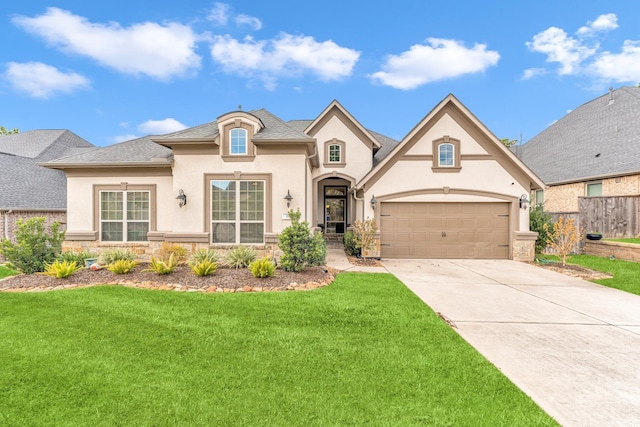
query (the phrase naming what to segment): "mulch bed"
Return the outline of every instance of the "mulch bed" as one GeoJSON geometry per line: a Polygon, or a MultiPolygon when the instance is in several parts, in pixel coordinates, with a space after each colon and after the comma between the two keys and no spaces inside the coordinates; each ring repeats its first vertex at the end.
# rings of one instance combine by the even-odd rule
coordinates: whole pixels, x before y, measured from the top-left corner
{"type": "Polygon", "coordinates": [[[578,265],[567,264],[563,267],[560,262],[534,262],[533,265],[561,273],[567,275],[590,281],[611,278],[614,277],[607,273],[589,269],[578,265]]]}
{"type": "Polygon", "coordinates": [[[332,283],[335,272],[322,267],[311,267],[300,273],[288,272],[278,269],[275,276],[267,278],[255,278],[248,269],[242,269],[220,268],[210,276],[198,277],[185,265],[178,266],[173,273],[165,275],[159,275],[153,272],[143,272],[149,266],[141,263],[130,273],[119,275],[113,273],[105,269],[94,271],[83,269],[67,278],[59,279],[40,274],[20,275],[0,279],[0,291],[39,291],[83,287],[101,284],[111,284],[150,289],[193,291],[206,292],[258,292],[286,290],[315,289],[332,283]]]}

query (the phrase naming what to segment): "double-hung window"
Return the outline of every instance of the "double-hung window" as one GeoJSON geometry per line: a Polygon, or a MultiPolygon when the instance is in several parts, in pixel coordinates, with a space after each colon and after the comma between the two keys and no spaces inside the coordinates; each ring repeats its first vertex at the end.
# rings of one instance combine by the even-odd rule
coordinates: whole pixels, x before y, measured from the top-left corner
{"type": "Polygon", "coordinates": [[[121,242],[138,242],[147,241],[147,234],[150,228],[150,191],[100,191],[100,238],[102,241],[121,242]]]}
{"type": "Polygon", "coordinates": [[[247,130],[242,128],[235,128],[230,130],[230,154],[235,155],[247,155],[247,130]]]}
{"type": "Polygon", "coordinates": [[[452,167],[455,165],[454,160],[454,145],[450,143],[442,143],[438,145],[438,167],[452,167]]]}
{"type": "Polygon", "coordinates": [[[211,180],[211,217],[212,243],[249,244],[256,243],[260,244],[264,242],[265,214],[265,181],[259,180],[211,180]]]}

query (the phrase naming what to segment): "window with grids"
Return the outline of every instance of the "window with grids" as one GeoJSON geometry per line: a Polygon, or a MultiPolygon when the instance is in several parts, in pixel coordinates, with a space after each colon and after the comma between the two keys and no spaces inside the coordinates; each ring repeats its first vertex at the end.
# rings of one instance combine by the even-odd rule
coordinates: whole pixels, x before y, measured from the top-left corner
{"type": "Polygon", "coordinates": [[[147,241],[147,234],[149,230],[150,220],[150,193],[147,191],[100,191],[100,235],[102,241],[125,242],[136,242],[147,241]]]}
{"type": "Polygon", "coordinates": [[[243,243],[247,244],[254,243],[263,243],[265,222],[265,182],[258,180],[211,180],[211,217],[212,243],[243,243]]]}
{"type": "Polygon", "coordinates": [[[438,167],[452,167],[455,165],[454,154],[454,145],[449,143],[443,143],[438,145],[438,167]]]}
{"type": "Polygon", "coordinates": [[[243,155],[247,155],[247,130],[240,128],[235,128],[230,131],[230,154],[243,155]]]}
{"type": "Polygon", "coordinates": [[[341,163],[342,159],[341,152],[341,146],[337,144],[336,144],[329,145],[328,161],[331,163],[341,163]]]}

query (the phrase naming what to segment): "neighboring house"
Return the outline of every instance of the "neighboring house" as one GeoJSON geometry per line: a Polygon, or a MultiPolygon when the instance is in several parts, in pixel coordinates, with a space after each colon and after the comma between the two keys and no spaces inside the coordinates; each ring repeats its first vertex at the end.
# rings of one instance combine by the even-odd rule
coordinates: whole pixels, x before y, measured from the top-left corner
{"type": "Polygon", "coordinates": [[[78,153],[96,147],[68,130],[32,130],[0,137],[0,238],[13,238],[17,220],[40,216],[45,217],[47,226],[56,221],[66,225],[66,209],[67,193],[66,180],[64,172],[39,166],[39,164],[59,157],[78,153]]]}
{"type": "Polygon", "coordinates": [[[543,191],[539,189],[533,197],[536,204],[543,204],[545,211],[576,218],[587,232],[601,232],[607,237],[626,237],[637,236],[640,232],[639,210],[640,182],[640,87],[621,87],[578,107],[523,145],[511,148],[519,158],[541,178],[548,187],[543,191]]]}
{"type": "Polygon", "coordinates": [[[529,232],[528,212],[520,198],[543,186],[542,182],[451,94],[444,99],[400,142],[366,129],[337,100],[330,103],[314,120],[284,121],[265,110],[227,112],[212,122],[166,135],[147,137],[48,162],[45,166],[66,172],[68,188],[68,226],[66,247],[78,250],[130,247],[149,256],[163,242],[180,243],[191,249],[199,247],[225,248],[245,243],[267,249],[277,246],[277,234],[290,224],[288,209],[299,209],[303,219],[326,233],[340,236],[355,221],[374,217],[379,227],[378,243],[382,258],[499,258],[532,259],[535,233],[529,232]]]}

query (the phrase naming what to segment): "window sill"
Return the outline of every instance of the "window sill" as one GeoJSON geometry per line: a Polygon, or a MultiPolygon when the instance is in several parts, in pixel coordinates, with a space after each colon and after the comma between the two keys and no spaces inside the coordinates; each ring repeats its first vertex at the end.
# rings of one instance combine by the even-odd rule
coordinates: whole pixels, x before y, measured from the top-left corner
{"type": "Polygon", "coordinates": [[[433,167],[431,168],[434,173],[458,173],[460,172],[462,168],[460,167],[433,167]]]}
{"type": "Polygon", "coordinates": [[[228,162],[250,162],[254,161],[255,157],[255,155],[222,155],[221,157],[223,161],[228,162]]]}
{"type": "Polygon", "coordinates": [[[335,162],[337,163],[323,163],[323,166],[326,168],[344,168],[346,167],[346,163],[339,163],[335,162]]]}

